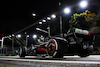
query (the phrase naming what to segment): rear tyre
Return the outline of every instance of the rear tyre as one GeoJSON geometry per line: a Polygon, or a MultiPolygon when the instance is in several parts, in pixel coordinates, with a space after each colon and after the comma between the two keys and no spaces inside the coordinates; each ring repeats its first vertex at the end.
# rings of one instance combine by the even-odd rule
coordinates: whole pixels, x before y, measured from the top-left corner
{"type": "Polygon", "coordinates": [[[20,47],[19,50],[19,56],[21,57],[25,57],[26,53],[26,47],[20,47]]]}
{"type": "Polygon", "coordinates": [[[79,55],[81,57],[88,57],[89,55],[89,51],[88,50],[84,50],[80,52],[79,55]]]}
{"type": "Polygon", "coordinates": [[[64,53],[67,52],[67,44],[63,43],[65,42],[61,40],[51,39],[50,39],[47,45],[47,54],[48,54],[50,58],[63,58],[64,53]]]}
{"type": "Polygon", "coordinates": [[[79,56],[82,57],[88,57],[93,50],[93,45],[89,46],[88,48],[84,49],[83,49],[79,52],[79,56]]]}

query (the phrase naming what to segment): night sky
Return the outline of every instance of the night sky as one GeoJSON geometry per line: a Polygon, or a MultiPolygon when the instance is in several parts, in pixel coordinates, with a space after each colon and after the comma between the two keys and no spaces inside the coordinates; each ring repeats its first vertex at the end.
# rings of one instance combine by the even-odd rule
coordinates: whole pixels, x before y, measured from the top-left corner
{"type": "Polygon", "coordinates": [[[56,2],[52,3],[53,2],[46,1],[32,0],[15,0],[11,1],[13,0],[9,1],[11,0],[7,1],[9,0],[5,0],[2,2],[1,11],[1,22],[0,27],[1,31],[0,32],[4,34],[16,32],[21,29],[35,22],[41,18],[42,18],[47,15],[52,11],[50,10],[55,8],[56,7],[51,8],[50,4],[51,5],[51,2],[54,7],[57,3],[56,2]],[[37,15],[38,16],[34,18],[32,15],[32,13],[36,13],[37,15]]]}
{"type": "MultiPolygon", "coordinates": [[[[5,34],[3,35],[7,34],[6,35],[14,33],[28,26],[33,23],[34,23],[39,20],[45,17],[46,16],[51,14],[54,13],[59,10],[58,4],[59,0],[2,0],[0,3],[1,3],[0,10],[0,15],[1,17],[0,24],[1,22],[0,27],[0,33],[5,34]],[[37,16],[35,17],[32,16],[32,13],[36,13],[37,16]]],[[[65,6],[63,7],[68,6],[76,3],[81,0],[61,0],[62,6],[65,6]]]]}

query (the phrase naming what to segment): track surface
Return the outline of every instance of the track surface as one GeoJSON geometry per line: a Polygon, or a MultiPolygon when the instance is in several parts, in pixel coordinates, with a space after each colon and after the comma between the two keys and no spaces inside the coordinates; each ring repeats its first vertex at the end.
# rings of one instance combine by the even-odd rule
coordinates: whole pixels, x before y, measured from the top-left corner
{"type": "Polygon", "coordinates": [[[18,61],[31,62],[45,62],[58,63],[77,63],[90,64],[100,64],[100,55],[92,55],[88,57],[81,58],[78,56],[64,56],[64,58],[59,58],[53,59],[45,58],[34,56],[26,56],[25,58],[21,58],[18,56],[0,56],[0,60],[14,61],[18,61]]]}
{"type": "Polygon", "coordinates": [[[20,67],[18,66],[23,67],[100,67],[100,55],[92,55],[88,57],[81,58],[78,56],[64,56],[64,58],[49,59],[47,56],[47,58],[43,58],[38,56],[39,57],[35,56],[26,56],[25,58],[21,58],[18,56],[0,56],[0,65],[2,65],[2,67],[5,67],[3,66],[8,67],[20,67]]]}

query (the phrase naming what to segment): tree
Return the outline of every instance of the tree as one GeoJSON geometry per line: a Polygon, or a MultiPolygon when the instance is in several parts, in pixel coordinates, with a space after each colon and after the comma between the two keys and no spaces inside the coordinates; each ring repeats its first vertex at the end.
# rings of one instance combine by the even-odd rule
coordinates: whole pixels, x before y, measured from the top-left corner
{"type": "Polygon", "coordinates": [[[71,16],[71,20],[69,22],[70,27],[76,27],[84,29],[90,29],[92,27],[99,25],[100,27],[100,13],[98,14],[92,13],[88,10],[85,11],[85,12],[78,14],[76,13],[72,15],[74,16],[71,16]]]}

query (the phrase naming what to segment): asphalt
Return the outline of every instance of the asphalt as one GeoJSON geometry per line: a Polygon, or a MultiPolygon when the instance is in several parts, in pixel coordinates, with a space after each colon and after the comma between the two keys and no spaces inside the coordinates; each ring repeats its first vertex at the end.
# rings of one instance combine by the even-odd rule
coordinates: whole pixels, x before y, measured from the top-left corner
{"type": "Polygon", "coordinates": [[[33,56],[28,56],[24,58],[19,58],[19,56],[0,56],[0,67],[3,65],[7,64],[8,65],[4,67],[12,67],[10,66],[15,67],[100,67],[100,55],[92,55],[88,57],[81,58],[77,56],[66,56],[62,59],[63,58],[51,59],[45,58],[33,56]]]}

